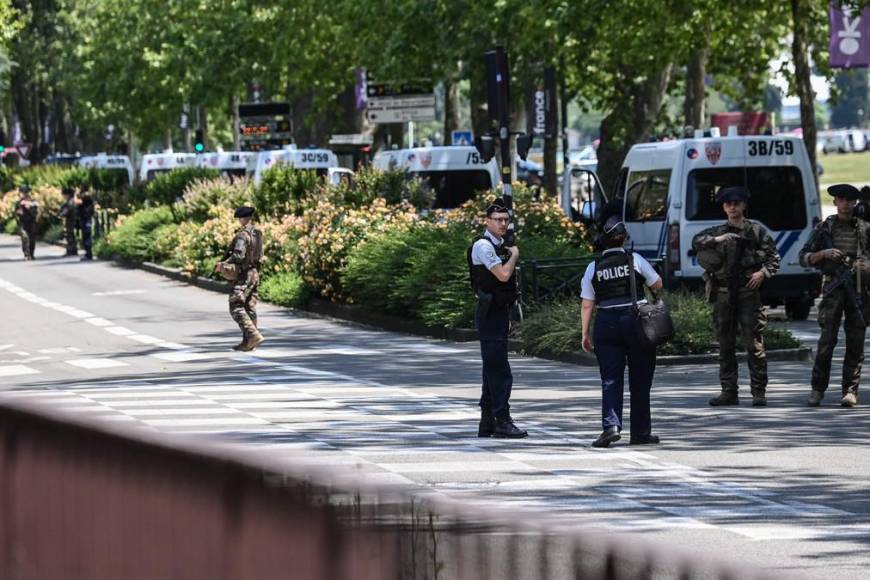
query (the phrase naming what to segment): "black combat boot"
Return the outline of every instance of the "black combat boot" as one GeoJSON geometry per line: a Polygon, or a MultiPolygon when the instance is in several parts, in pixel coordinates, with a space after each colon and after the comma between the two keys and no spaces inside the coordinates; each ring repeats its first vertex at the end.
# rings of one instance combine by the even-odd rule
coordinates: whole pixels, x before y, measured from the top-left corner
{"type": "Polygon", "coordinates": [[[609,447],[610,444],[618,441],[621,437],[619,430],[616,426],[611,426],[604,430],[600,436],[592,443],[592,446],[598,448],[604,448],[609,447]]]}
{"type": "Polygon", "coordinates": [[[767,402],[766,395],[764,390],[752,390],[752,406],[756,407],[760,407],[767,406],[767,402]]]}
{"type": "Polygon", "coordinates": [[[714,397],[709,400],[709,405],[716,406],[739,405],[739,400],[737,391],[723,391],[718,396],[714,397]]]}
{"type": "Polygon", "coordinates": [[[495,425],[493,433],[493,437],[498,438],[524,438],[528,435],[527,431],[518,428],[514,423],[510,415],[498,418],[495,419],[495,425]]]}
{"type": "Polygon", "coordinates": [[[490,410],[482,408],[478,431],[478,437],[484,438],[486,437],[490,437],[494,434],[495,426],[495,420],[490,410]]]}
{"type": "Polygon", "coordinates": [[[655,435],[648,434],[646,435],[632,435],[630,438],[630,445],[654,445],[660,443],[660,438],[655,435]]]}

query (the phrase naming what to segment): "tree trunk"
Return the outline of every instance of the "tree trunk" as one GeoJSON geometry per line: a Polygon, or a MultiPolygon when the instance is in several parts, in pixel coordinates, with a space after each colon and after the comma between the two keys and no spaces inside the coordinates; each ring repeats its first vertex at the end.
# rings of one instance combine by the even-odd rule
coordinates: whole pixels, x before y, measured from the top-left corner
{"type": "Polygon", "coordinates": [[[686,91],[683,110],[684,114],[684,125],[697,129],[702,128],[705,120],[705,86],[706,66],[709,54],[709,47],[706,43],[690,54],[687,67],[686,84],[686,91]]]}
{"type": "MultiPolygon", "coordinates": [[[[623,160],[632,145],[648,139],[660,113],[665,97],[673,66],[669,63],[641,83],[634,84],[628,83],[628,88],[622,93],[622,99],[601,122],[600,144],[598,150],[598,174],[602,183],[609,195],[616,195],[615,187],[623,160]]],[[[625,79],[632,79],[639,76],[630,70],[624,70],[620,76],[625,79]]]]}
{"type": "Polygon", "coordinates": [[[443,143],[446,145],[452,145],[452,132],[459,129],[459,87],[457,82],[445,81],[445,96],[444,119],[444,132],[443,143]]]}
{"type": "Polygon", "coordinates": [[[485,74],[482,67],[473,67],[470,72],[470,103],[471,109],[470,113],[473,133],[475,137],[480,136],[489,132],[491,127],[487,105],[487,98],[485,74]]]}
{"type": "Polygon", "coordinates": [[[198,128],[202,130],[202,142],[204,147],[204,151],[209,151],[209,140],[208,136],[209,132],[208,119],[208,112],[206,106],[199,106],[199,124],[198,128]]]}
{"type": "Polygon", "coordinates": [[[167,128],[165,133],[164,140],[164,148],[168,150],[173,150],[173,137],[171,129],[167,128]]]}
{"type": "Polygon", "coordinates": [[[332,125],[327,132],[331,134],[326,136],[328,140],[332,133],[341,134],[357,134],[362,131],[363,123],[363,111],[357,109],[356,104],[356,91],[354,85],[350,85],[338,95],[337,101],[340,112],[336,118],[337,122],[332,125]]]}
{"type": "Polygon", "coordinates": [[[792,55],[795,69],[795,90],[800,101],[801,124],[803,137],[818,190],[818,177],[816,169],[816,142],[817,136],[815,118],[815,96],[811,82],[811,70],[808,53],[808,42],[809,32],[807,28],[807,24],[809,17],[806,0],[791,0],[793,31],[792,55]]]}

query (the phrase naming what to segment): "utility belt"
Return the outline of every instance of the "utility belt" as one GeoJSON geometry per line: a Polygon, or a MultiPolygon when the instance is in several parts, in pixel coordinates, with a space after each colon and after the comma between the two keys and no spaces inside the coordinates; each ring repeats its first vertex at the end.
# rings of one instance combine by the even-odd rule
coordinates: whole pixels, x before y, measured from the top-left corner
{"type": "Polygon", "coordinates": [[[480,316],[485,318],[491,311],[502,310],[509,310],[518,299],[518,292],[505,292],[489,293],[477,290],[478,308],[478,312],[480,316]]]}

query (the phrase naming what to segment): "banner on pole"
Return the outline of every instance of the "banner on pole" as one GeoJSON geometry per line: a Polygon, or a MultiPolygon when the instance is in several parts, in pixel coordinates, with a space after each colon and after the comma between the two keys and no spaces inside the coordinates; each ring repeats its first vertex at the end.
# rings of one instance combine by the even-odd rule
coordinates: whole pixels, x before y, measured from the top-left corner
{"type": "Polygon", "coordinates": [[[829,47],[831,68],[861,68],[870,67],[870,7],[866,8],[862,12],[846,7],[841,7],[836,0],[831,3],[830,12],[830,42],[829,47]]]}

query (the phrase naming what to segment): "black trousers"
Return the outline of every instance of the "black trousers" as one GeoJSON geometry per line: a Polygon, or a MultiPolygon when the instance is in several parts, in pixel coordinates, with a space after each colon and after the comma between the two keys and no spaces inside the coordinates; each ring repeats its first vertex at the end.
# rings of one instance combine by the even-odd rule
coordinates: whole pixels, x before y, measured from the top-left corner
{"type": "Polygon", "coordinates": [[[511,392],[513,379],[508,359],[508,336],[510,328],[510,307],[502,307],[492,306],[485,317],[480,316],[479,310],[475,315],[475,321],[480,340],[482,363],[482,392],[479,405],[483,410],[488,410],[497,418],[509,417],[509,400],[511,392]]]}

